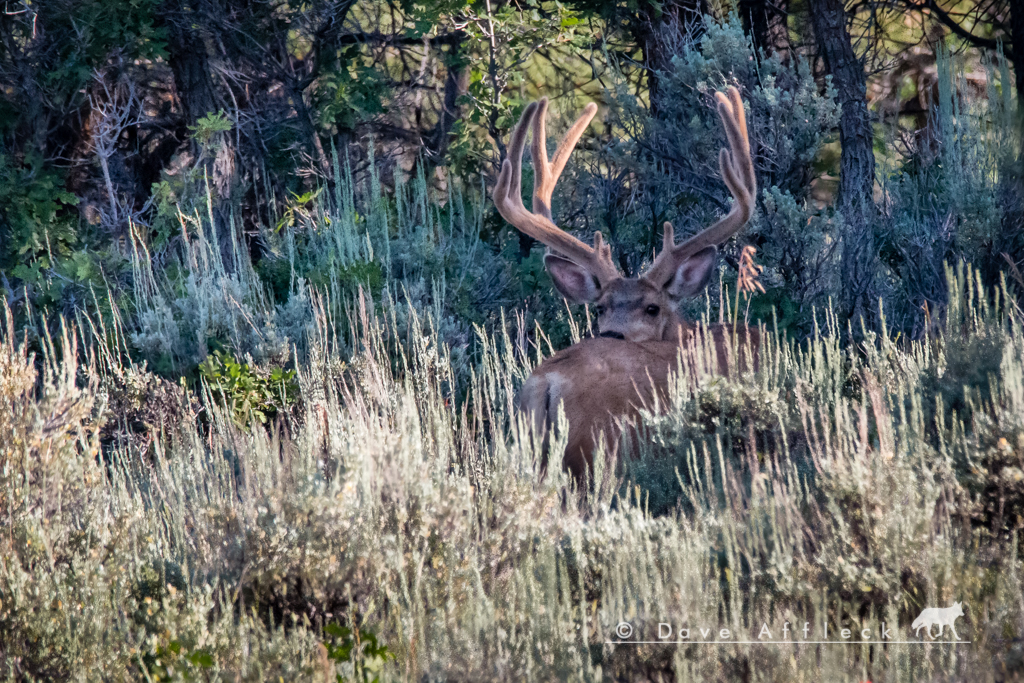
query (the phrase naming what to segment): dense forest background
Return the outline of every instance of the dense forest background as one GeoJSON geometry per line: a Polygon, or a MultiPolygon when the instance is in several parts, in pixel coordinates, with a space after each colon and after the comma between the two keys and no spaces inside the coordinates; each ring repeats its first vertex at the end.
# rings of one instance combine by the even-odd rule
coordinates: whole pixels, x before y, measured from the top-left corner
{"type": "MultiPolygon", "coordinates": [[[[947,301],[943,262],[972,261],[992,286],[1005,270],[1017,278],[1024,251],[1020,155],[1024,20],[1008,0],[954,3],[931,0],[745,0],[729,6],[696,1],[438,2],[231,0],[26,0],[6,5],[0,23],[0,288],[18,316],[123,315],[134,335],[131,350],[172,376],[197,367],[213,345],[265,357],[273,354],[213,323],[197,333],[185,295],[189,235],[212,230],[226,277],[243,278],[249,268],[272,309],[307,287],[328,287],[342,300],[363,286],[374,296],[416,301],[453,321],[446,339],[457,346],[471,336],[471,325],[494,321],[513,306],[547,326],[562,344],[568,337],[564,305],[551,294],[536,246],[501,221],[487,199],[510,130],[526,103],[542,95],[554,99],[554,131],[591,99],[602,106],[558,190],[555,216],[566,230],[605,231],[625,272],[636,272],[657,246],[664,219],[691,233],[728,208],[728,196],[713,163],[721,138],[710,102],[714,90],[736,83],[749,104],[761,194],[755,219],[740,241],[758,246],[768,288],[745,312],[801,335],[812,330],[814,311],[833,305],[845,318],[920,336],[947,301]],[[458,238],[413,239],[399,229],[403,209],[414,226],[460,226],[458,238]],[[331,211],[351,218],[351,231],[341,238],[331,211]],[[181,344],[167,329],[175,326],[198,342],[181,344]],[[164,296],[165,311],[151,303],[156,292],[164,296]]],[[[734,279],[736,244],[726,249],[725,287],[734,279]]]]}

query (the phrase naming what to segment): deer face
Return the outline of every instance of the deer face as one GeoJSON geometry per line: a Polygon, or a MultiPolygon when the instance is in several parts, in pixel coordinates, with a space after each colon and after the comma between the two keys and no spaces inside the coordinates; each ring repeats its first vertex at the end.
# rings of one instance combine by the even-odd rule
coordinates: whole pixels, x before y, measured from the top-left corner
{"type": "Polygon", "coordinates": [[[717,253],[716,247],[708,247],[693,255],[682,259],[675,268],[663,270],[667,281],[662,282],[652,279],[653,271],[639,278],[615,278],[602,286],[597,277],[585,267],[558,255],[548,254],[545,259],[545,265],[558,291],[569,300],[578,303],[593,303],[600,336],[643,342],[675,338],[682,322],[678,314],[678,307],[682,299],[694,295],[704,288],[712,272],[717,253]]]}

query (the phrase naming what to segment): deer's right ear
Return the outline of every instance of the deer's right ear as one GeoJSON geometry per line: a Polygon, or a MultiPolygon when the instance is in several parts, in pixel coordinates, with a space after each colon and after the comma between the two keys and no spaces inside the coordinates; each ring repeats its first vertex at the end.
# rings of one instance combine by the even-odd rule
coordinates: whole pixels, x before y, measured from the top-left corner
{"type": "Polygon", "coordinates": [[[552,279],[557,290],[567,299],[575,303],[587,303],[595,301],[600,293],[600,285],[593,275],[584,267],[566,258],[552,254],[547,254],[544,260],[546,268],[552,279]]]}

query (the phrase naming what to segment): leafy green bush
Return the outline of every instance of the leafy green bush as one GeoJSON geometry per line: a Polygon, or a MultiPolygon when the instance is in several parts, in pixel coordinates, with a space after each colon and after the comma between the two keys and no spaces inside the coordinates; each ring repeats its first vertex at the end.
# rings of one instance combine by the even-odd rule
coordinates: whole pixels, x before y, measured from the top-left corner
{"type": "Polygon", "coordinates": [[[191,650],[176,640],[171,640],[165,645],[160,645],[153,654],[148,654],[144,659],[146,666],[146,672],[149,678],[155,681],[174,680],[204,680],[206,676],[198,673],[212,668],[214,661],[210,653],[202,649],[191,650]]]}
{"type": "Polygon", "coordinates": [[[361,629],[354,629],[334,623],[324,626],[324,633],[331,637],[331,642],[324,643],[328,659],[338,664],[351,664],[353,670],[351,677],[339,673],[335,676],[337,683],[343,683],[350,680],[371,683],[379,683],[379,674],[387,661],[396,659],[386,645],[379,644],[375,633],[361,629]]]}
{"type": "MultiPolygon", "coordinates": [[[[8,156],[0,155],[0,210],[3,220],[3,251],[1,264],[7,269],[19,263],[32,262],[51,255],[66,256],[77,243],[75,227],[78,218],[66,210],[78,204],[78,198],[63,189],[63,176],[45,164],[38,155],[29,155],[23,164],[18,164],[8,156]]],[[[48,260],[43,268],[50,267],[48,260]]]]}
{"type": "Polygon", "coordinates": [[[388,83],[375,65],[363,64],[359,46],[354,44],[342,47],[338,52],[341,62],[338,67],[324,74],[317,84],[314,100],[314,104],[319,115],[319,123],[324,129],[353,130],[357,123],[386,112],[385,98],[389,93],[388,83]]]}
{"type": "Polygon", "coordinates": [[[2,293],[13,302],[16,290],[28,288],[29,300],[38,307],[62,310],[66,289],[83,291],[79,299],[86,299],[89,285],[104,289],[97,257],[82,247],[78,233],[77,197],[64,189],[63,175],[34,154],[27,155],[23,163],[17,163],[10,157],[0,153],[0,268],[2,293]]]}
{"type": "Polygon", "coordinates": [[[245,363],[239,363],[233,356],[217,350],[198,366],[200,374],[209,387],[215,400],[223,402],[239,425],[248,424],[253,418],[264,424],[289,408],[298,398],[298,386],[295,371],[275,367],[268,371],[262,371],[245,363]]]}

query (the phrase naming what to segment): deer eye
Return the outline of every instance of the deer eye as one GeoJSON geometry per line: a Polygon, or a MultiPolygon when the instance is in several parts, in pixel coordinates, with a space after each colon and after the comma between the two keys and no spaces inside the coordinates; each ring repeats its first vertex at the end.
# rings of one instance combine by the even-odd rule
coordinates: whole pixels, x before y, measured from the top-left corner
{"type": "Polygon", "coordinates": [[[651,316],[657,316],[660,311],[660,306],[651,304],[646,309],[646,313],[651,316]]]}
{"type": "Polygon", "coordinates": [[[595,314],[595,315],[599,317],[604,315],[606,311],[606,310],[605,306],[601,305],[597,305],[594,310],[595,314]]]}

